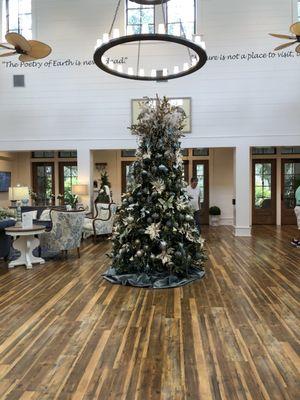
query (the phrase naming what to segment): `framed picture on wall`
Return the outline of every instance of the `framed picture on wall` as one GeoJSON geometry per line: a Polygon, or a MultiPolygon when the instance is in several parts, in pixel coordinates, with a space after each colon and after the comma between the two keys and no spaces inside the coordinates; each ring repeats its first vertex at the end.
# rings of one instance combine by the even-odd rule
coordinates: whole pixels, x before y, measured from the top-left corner
{"type": "MultiPolygon", "coordinates": [[[[185,125],[183,129],[184,134],[185,133],[191,133],[192,131],[192,99],[189,97],[184,97],[180,98],[169,98],[170,103],[175,106],[178,106],[182,108],[186,114],[187,117],[185,121],[185,125]]],[[[145,97],[141,99],[134,99],[131,101],[132,117],[132,124],[137,124],[139,115],[140,115],[143,104],[147,101],[145,97]]],[[[155,99],[151,99],[151,101],[155,102],[156,100],[155,99]]]]}
{"type": "Polygon", "coordinates": [[[11,185],[11,172],[0,172],[0,192],[8,192],[11,185]]]}

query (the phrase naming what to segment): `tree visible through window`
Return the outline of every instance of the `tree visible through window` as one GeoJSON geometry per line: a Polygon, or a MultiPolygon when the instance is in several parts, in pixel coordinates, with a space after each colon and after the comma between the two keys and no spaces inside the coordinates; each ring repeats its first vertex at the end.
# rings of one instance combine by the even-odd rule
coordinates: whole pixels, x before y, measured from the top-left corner
{"type": "Polygon", "coordinates": [[[127,8],[126,12],[127,18],[127,31],[129,27],[132,29],[134,34],[138,34],[142,32],[142,28],[144,25],[149,33],[154,33],[154,26],[155,22],[154,11],[154,5],[140,5],[134,2],[127,0],[127,8]]]}
{"type": "Polygon", "coordinates": [[[196,7],[195,0],[185,0],[183,5],[182,0],[173,0],[167,3],[167,12],[168,32],[169,34],[181,36],[185,35],[190,38],[195,32],[196,18],[196,7]]]}
{"type": "Polygon", "coordinates": [[[10,32],[14,32],[18,33],[22,35],[28,39],[32,39],[32,13],[31,0],[5,0],[6,10],[6,30],[10,32]]]}
{"type": "Polygon", "coordinates": [[[60,194],[66,195],[64,194],[68,193],[72,193],[72,185],[78,184],[78,171],[77,162],[62,162],[59,164],[60,172],[60,189],[60,194]]]}

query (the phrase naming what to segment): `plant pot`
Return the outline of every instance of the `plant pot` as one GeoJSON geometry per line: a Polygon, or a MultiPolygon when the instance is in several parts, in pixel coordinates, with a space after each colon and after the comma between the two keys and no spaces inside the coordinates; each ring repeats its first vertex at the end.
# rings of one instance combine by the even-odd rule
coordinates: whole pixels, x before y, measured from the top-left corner
{"type": "Polygon", "coordinates": [[[211,215],[210,218],[210,225],[213,226],[219,226],[220,224],[220,216],[218,215],[211,215]]]}

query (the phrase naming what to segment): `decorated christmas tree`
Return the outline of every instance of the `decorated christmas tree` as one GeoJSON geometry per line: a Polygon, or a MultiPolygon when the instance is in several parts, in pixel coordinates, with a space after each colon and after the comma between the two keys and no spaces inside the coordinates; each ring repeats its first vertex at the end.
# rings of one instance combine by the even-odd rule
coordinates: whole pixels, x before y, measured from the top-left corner
{"type": "Polygon", "coordinates": [[[112,266],[104,276],[109,282],[132,286],[162,288],[179,286],[200,278],[204,276],[203,264],[205,259],[203,248],[203,242],[196,228],[183,177],[183,165],[179,139],[183,136],[182,130],[184,126],[185,114],[181,108],[172,106],[165,98],[154,102],[147,101],[143,107],[138,124],[132,126],[132,132],[139,138],[139,147],[136,154],[137,159],[132,167],[133,181],[128,191],[123,197],[122,204],[118,211],[114,228],[113,249],[111,254],[112,266]]]}
{"type": "Polygon", "coordinates": [[[111,201],[111,197],[110,190],[111,184],[110,184],[108,175],[107,171],[104,171],[101,175],[99,193],[97,197],[97,202],[102,203],[110,203],[111,201]]]}

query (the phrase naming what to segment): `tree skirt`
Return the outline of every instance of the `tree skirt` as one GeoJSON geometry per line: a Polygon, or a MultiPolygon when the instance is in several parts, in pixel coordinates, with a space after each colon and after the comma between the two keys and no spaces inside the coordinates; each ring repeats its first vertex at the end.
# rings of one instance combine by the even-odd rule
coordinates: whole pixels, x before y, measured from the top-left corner
{"type": "Polygon", "coordinates": [[[125,286],[130,286],[142,288],[165,289],[178,287],[186,285],[202,278],[205,274],[204,270],[196,268],[190,268],[187,277],[179,277],[175,275],[167,275],[163,273],[154,273],[150,275],[145,273],[135,274],[125,274],[121,275],[117,274],[115,268],[110,268],[103,276],[106,280],[113,284],[117,284],[125,286]]]}

